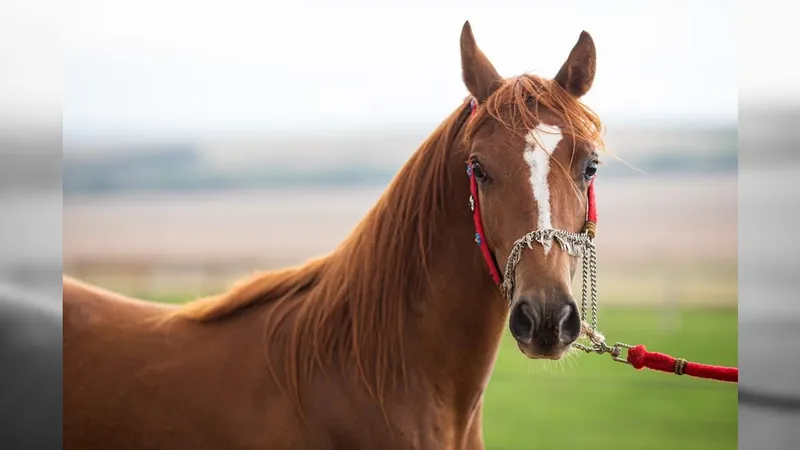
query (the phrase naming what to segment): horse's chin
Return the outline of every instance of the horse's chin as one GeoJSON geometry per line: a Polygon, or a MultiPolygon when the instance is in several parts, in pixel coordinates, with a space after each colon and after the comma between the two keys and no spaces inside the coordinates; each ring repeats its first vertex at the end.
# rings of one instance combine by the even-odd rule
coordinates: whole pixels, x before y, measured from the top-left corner
{"type": "Polygon", "coordinates": [[[562,348],[556,347],[552,347],[548,349],[542,349],[532,345],[522,343],[517,340],[517,345],[521,353],[530,359],[537,359],[560,360],[566,355],[569,349],[569,346],[562,348]]]}

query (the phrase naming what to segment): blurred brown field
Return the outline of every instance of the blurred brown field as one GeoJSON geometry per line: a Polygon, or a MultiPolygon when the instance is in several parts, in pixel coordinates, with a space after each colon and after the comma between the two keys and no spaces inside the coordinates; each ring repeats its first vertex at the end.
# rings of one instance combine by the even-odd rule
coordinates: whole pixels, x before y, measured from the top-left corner
{"type": "MultiPolygon", "coordinates": [[[[341,188],[273,191],[237,191],[179,194],[130,194],[96,197],[66,197],[63,212],[64,272],[115,289],[140,295],[172,293],[184,296],[203,295],[219,291],[237,279],[256,271],[296,264],[333,250],[382,194],[381,188],[341,188]]],[[[736,305],[737,208],[736,174],[704,174],[700,175],[668,175],[599,179],[597,187],[599,222],[597,237],[601,299],[628,304],[646,303],[736,305]]]]}

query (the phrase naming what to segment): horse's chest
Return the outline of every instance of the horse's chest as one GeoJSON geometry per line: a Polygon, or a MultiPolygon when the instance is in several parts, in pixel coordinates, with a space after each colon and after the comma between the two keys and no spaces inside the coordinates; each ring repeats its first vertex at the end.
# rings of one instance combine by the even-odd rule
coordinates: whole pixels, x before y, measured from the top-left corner
{"type": "Polygon", "coordinates": [[[355,434],[346,439],[338,439],[336,448],[347,449],[370,449],[379,448],[388,450],[401,449],[425,450],[432,449],[440,450],[463,449],[468,441],[470,433],[466,421],[457,420],[456,415],[451,411],[445,411],[421,402],[414,406],[407,408],[401,413],[394,413],[389,415],[389,426],[384,422],[382,416],[373,416],[366,420],[353,422],[355,434]],[[372,422],[371,432],[367,432],[366,422],[372,422]]]}

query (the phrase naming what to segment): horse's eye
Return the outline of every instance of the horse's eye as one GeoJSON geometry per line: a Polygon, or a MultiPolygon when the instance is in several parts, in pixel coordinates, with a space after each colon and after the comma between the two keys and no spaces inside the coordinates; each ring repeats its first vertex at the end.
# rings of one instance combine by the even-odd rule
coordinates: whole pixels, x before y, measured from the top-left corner
{"type": "Polygon", "coordinates": [[[585,171],[585,177],[587,181],[590,180],[595,177],[597,170],[597,162],[595,161],[591,161],[593,162],[590,162],[585,171]]]}
{"type": "Polygon", "coordinates": [[[486,178],[486,175],[481,166],[480,163],[476,162],[472,162],[472,170],[477,180],[482,181],[486,178]]]}

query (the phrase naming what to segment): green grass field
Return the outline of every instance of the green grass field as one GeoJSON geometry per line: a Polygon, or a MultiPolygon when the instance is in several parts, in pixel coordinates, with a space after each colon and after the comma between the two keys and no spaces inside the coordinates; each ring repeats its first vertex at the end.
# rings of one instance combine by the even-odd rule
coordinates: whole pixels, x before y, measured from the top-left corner
{"type": "MultiPolygon", "coordinates": [[[[737,445],[738,398],[736,385],[646,370],[638,371],[628,365],[615,362],[607,355],[581,353],[559,362],[529,361],[521,355],[511,339],[506,336],[487,392],[484,413],[484,436],[488,449],[637,449],[735,449],[737,445]]],[[[631,344],[644,344],[650,350],[709,364],[737,365],[737,309],[689,309],[670,312],[650,309],[608,308],[600,311],[599,325],[609,341],[620,341],[631,344]]]]}
{"type": "MultiPolygon", "coordinates": [[[[638,371],[628,365],[615,362],[607,355],[576,353],[561,361],[533,361],[523,357],[507,333],[487,392],[484,410],[484,438],[488,449],[498,450],[565,449],[612,449],[616,450],[675,449],[735,449],[737,445],[738,397],[736,385],[646,370],[638,371]]],[[[710,309],[694,308],[666,310],[652,308],[608,307],[599,311],[599,326],[610,342],[620,341],[630,344],[645,344],[650,350],[709,364],[737,365],[737,311],[735,307],[710,309]]],[[[180,298],[166,296],[157,300],[180,303],[180,298]]]]}

